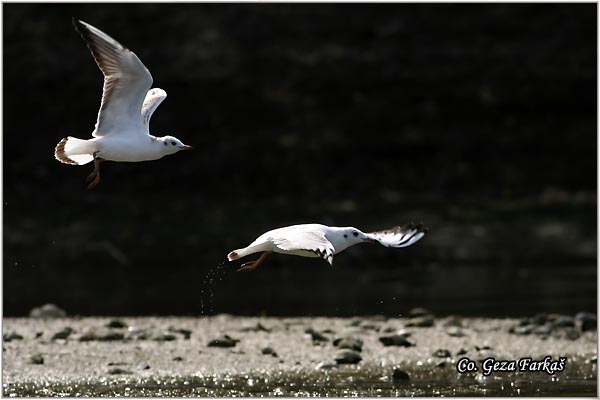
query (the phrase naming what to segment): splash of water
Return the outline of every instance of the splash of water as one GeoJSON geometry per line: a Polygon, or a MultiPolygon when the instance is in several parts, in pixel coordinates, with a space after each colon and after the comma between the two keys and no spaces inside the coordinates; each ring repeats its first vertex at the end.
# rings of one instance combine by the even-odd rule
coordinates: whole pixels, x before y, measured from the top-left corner
{"type": "Polygon", "coordinates": [[[206,314],[211,315],[213,314],[214,293],[214,288],[217,282],[221,282],[228,270],[225,266],[227,262],[223,261],[220,264],[210,267],[204,277],[200,293],[201,316],[206,314]]]}

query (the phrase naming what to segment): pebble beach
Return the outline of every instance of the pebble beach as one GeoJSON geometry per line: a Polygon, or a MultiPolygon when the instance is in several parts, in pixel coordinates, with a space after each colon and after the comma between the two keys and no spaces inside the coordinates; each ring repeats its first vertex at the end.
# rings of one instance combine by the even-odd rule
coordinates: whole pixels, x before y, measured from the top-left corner
{"type": "Polygon", "coordinates": [[[303,317],[287,318],[221,315],[202,317],[5,318],[3,322],[3,396],[341,396],[534,395],[562,395],[595,396],[597,391],[596,379],[597,335],[594,314],[580,313],[575,316],[541,314],[531,318],[509,319],[447,317],[439,318],[419,310],[405,318],[388,318],[381,316],[346,318],[303,317]],[[485,359],[518,360],[524,357],[541,360],[548,356],[553,360],[566,359],[564,370],[550,374],[546,372],[496,371],[486,374],[482,364],[485,359]],[[478,369],[459,373],[456,364],[463,358],[470,360],[478,369]]]}

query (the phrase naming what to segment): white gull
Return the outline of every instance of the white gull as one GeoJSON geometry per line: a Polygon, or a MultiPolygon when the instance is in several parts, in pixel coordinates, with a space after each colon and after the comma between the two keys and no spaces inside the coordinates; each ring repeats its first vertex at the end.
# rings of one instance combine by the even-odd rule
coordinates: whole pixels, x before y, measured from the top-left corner
{"type": "Polygon", "coordinates": [[[101,104],[92,139],[87,140],[70,137],[63,138],[55,147],[55,158],[64,164],[81,165],[94,161],[94,170],[88,178],[90,190],[100,182],[100,161],[137,162],[155,160],[182,150],[192,149],[173,136],[156,137],[149,134],[149,122],[153,113],[167,95],[164,90],[157,88],[150,90],[153,80],[149,71],[134,53],[100,30],[84,22],[73,19],[73,24],[87,44],[96,62],[105,77],[101,104]]]}
{"type": "Polygon", "coordinates": [[[279,228],[264,233],[247,247],[235,250],[228,254],[228,260],[232,261],[256,253],[263,253],[257,260],[244,263],[238,271],[249,271],[254,269],[263,262],[267,255],[272,252],[308,257],[321,257],[333,265],[333,256],[353,245],[366,242],[378,243],[384,246],[397,248],[410,246],[422,238],[428,230],[422,223],[416,224],[411,223],[406,225],[369,233],[365,233],[355,227],[332,227],[320,224],[303,224],[279,228]]]}

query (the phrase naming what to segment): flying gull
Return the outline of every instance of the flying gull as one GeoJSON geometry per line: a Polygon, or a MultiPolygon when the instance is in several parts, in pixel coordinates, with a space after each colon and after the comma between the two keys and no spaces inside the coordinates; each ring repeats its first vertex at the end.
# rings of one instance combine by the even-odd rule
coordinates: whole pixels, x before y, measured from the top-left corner
{"type": "Polygon", "coordinates": [[[283,227],[269,231],[261,235],[247,247],[235,250],[228,254],[228,260],[232,261],[256,253],[262,253],[257,260],[244,263],[237,271],[249,271],[254,269],[263,262],[267,255],[272,252],[308,257],[321,257],[333,266],[333,256],[351,246],[365,242],[378,243],[384,246],[397,248],[410,246],[422,238],[428,230],[422,223],[416,224],[411,223],[403,226],[398,226],[390,229],[369,233],[365,233],[355,227],[331,227],[319,224],[306,224],[283,227]]]}
{"type": "Polygon", "coordinates": [[[73,19],[74,26],[85,41],[104,77],[104,84],[101,104],[92,138],[87,140],[70,137],[63,138],[55,147],[55,158],[64,164],[81,165],[94,161],[94,171],[88,176],[89,190],[100,182],[100,163],[104,161],[137,162],[155,160],[182,150],[188,150],[192,147],[183,144],[180,140],[172,136],[155,137],[149,134],[149,122],[153,113],[167,95],[163,89],[155,88],[150,90],[153,80],[149,71],[134,53],[103,32],[89,24],[73,19]]]}

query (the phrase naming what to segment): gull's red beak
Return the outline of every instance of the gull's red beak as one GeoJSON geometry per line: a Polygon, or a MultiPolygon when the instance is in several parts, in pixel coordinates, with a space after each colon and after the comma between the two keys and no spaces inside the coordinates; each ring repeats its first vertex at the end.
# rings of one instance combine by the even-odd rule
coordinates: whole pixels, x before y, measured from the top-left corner
{"type": "Polygon", "coordinates": [[[378,240],[373,238],[366,238],[362,240],[364,240],[364,241],[372,243],[378,243],[378,240]]]}
{"type": "Polygon", "coordinates": [[[180,146],[180,150],[192,150],[193,148],[192,146],[184,145],[181,148],[180,146]]]}

